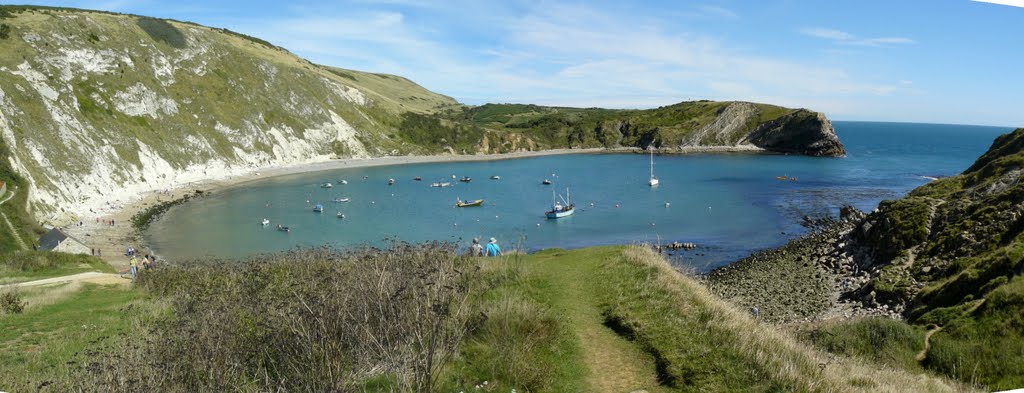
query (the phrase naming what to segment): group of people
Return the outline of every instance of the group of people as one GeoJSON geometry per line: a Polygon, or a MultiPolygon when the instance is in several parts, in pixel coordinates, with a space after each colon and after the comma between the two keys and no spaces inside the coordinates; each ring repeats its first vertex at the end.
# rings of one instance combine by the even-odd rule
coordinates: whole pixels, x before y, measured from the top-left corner
{"type": "Polygon", "coordinates": [[[137,279],[139,272],[140,263],[143,270],[149,270],[155,268],[156,262],[156,256],[151,256],[146,254],[140,262],[137,257],[133,253],[129,261],[131,277],[133,281],[137,279]]]}
{"type": "Polygon", "coordinates": [[[497,238],[491,237],[486,245],[482,245],[479,238],[473,238],[469,251],[469,256],[501,256],[502,252],[500,247],[497,243],[497,238]]]}

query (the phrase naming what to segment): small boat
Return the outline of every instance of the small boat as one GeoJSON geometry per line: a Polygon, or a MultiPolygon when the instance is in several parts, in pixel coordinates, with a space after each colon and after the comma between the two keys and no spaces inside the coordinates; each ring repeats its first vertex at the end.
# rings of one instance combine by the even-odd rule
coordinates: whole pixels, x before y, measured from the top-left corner
{"type": "Polygon", "coordinates": [[[556,219],[566,217],[572,215],[575,211],[574,204],[570,203],[568,198],[569,194],[569,190],[567,188],[567,194],[565,199],[563,199],[564,204],[557,202],[554,191],[553,192],[553,200],[552,209],[544,213],[548,219],[556,219]]]}
{"type": "Polygon", "coordinates": [[[545,179],[542,182],[542,184],[547,185],[553,184],[552,183],[549,179],[545,179]]]}
{"type": "Polygon", "coordinates": [[[313,208],[313,212],[322,213],[323,211],[323,205],[321,204],[315,204],[313,208]]]}
{"type": "Polygon", "coordinates": [[[417,176],[416,178],[415,176],[413,180],[418,181],[422,181],[422,177],[417,176]]]}
{"type": "Polygon", "coordinates": [[[451,186],[451,183],[449,182],[436,182],[431,184],[431,187],[447,187],[451,186]]]}
{"type": "Polygon", "coordinates": [[[337,212],[336,217],[342,219],[346,218],[345,217],[345,215],[340,212],[337,212]]]}
{"type": "Polygon", "coordinates": [[[270,220],[263,218],[261,221],[261,225],[264,226],[266,226],[270,224],[270,220]]]}
{"type": "Polygon", "coordinates": [[[333,188],[333,184],[329,182],[325,183],[324,182],[321,186],[321,188],[333,188]]]}
{"type": "Polygon", "coordinates": [[[349,202],[350,200],[350,198],[335,198],[332,202],[336,203],[349,202]]]}
{"type": "Polygon", "coordinates": [[[784,181],[789,179],[789,177],[785,175],[781,176],[777,176],[776,179],[779,180],[784,181]]]}
{"type": "Polygon", "coordinates": [[[650,145],[647,150],[650,150],[650,177],[648,182],[649,186],[653,187],[658,185],[659,183],[659,179],[653,175],[653,149],[650,145]]]}
{"type": "Polygon", "coordinates": [[[395,180],[393,178],[389,178],[388,181],[388,185],[392,185],[395,184],[395,180]]]}
{"type": "Polygon", "coordinates": [[[490,177],[490,179],[495,180],[499,180],[501,179],[500,176],[496,175],[494,175],[490,177]]]}
{"type": "Polygon", "coordinates": [[[283,226],[279,224],[277,226],[277,230],[279,231],[286,232],[290,232],[290,228],[286,226],[283,226]]]}
{"type": "Polygon", "coordinates": [[[343,184],[348,184],[348,182],[347,181],[343,179],[344,180],[340,180],[339,183],[345,185],[343,184]]]}
{"type": "Polygon", "coordinates": [[[467,176],[464,176],[458,180],[461,182],[465,182],[467,183],[472,181],[472,178],[471,178],[467,176]]]}
{"type": "Polygon", "coordinates": [[[484,201],[483,199],[471,200],[464,201],[458,198],[455,207],[483,206],[482,205],[484,201]]]}

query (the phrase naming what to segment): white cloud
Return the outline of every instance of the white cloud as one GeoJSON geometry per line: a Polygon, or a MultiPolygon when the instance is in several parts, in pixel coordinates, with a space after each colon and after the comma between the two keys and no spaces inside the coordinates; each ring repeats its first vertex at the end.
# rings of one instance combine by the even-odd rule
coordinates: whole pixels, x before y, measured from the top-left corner
{"type": "Polygon", "coordinates": [[[1020,7],[1024,8],[1024,0],[972,0],[978,2],[989,3],[993,4],[1011,6],[1016,7],[1020,7]]]}
{"type": "Polygon", "coordinates": [[[810,28],[805,28],[798,30],[801,34],[834,41],[836,43],[847,45],[870,46],[876,47],[892,45],[898,45],[913,44],[917,42],[912,39],[905,37],[883,37],[862,39],[853,34],[844,31],[819,27],[814,27],[810,28]]]}
{"type": "Polygon", "coordinates": [[[817,27],[819,28],[805,28],[800,30],[800,33],[814,37],[827,39],[840,41],[853,40],[854,35],[843,31],[817,27]]]}

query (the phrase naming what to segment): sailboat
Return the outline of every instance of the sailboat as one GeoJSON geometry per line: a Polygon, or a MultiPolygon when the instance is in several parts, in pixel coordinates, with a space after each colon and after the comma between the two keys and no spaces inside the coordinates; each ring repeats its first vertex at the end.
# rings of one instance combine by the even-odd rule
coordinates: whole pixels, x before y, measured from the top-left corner
{"type": "Polygon", "coordinates": [[[653,150],[651,146],[650,147],[649,145],[648,150],[650,150],[650,177],[648,182],[649,186],[653,187],[658,185],[659,183],[659,179],[653,175],[653,150]]]}
{"type": "Polygon", "coordinates": [[[554,219],[566,217],[571,215],[575,212],[574,208],[574,204],[569,202],[569,191],[567,187],[566,199],[563,199],[564,205],[558,202],[555,198],[555,193],[553,190],[553,198],[552,209],[544,213],[548,219],[554,219]]]}

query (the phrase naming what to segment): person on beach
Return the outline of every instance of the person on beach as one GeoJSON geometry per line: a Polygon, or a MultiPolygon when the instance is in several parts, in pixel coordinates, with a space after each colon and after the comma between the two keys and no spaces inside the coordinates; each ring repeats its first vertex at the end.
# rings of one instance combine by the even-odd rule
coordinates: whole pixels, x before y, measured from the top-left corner
{"type": "Polygon", "coordinates": [[[486,256],[501,256],[502,252],[497,242],[496,238],[492,237],[486,247],[486,256]]]}
{"type": "Polygon", "coordinates": [[[470,245],[469,256],[484,256],[484,246],[480,244],[479,238],[473,238],[471,247],[470,245]]]}
{"type": "Polygon", "coordinates": [[[131,277],[133,281],[137,279],[138,273],[138,259],[133,256],[132,256],[129,261],[131,277]]]}

